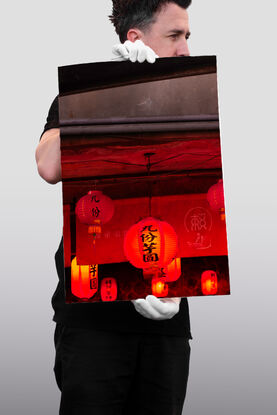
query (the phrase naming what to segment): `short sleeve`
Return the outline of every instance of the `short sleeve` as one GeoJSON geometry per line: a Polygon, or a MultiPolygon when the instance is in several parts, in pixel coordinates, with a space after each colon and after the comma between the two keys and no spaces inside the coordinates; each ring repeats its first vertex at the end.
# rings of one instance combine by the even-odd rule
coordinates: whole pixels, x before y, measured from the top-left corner
{"type": "Polygon", "coordinates": [[[54,128],[59,128],[59,113],[58,96],[56,96],[56,97],[52,103],[49,110],[45,126],[40,138],[41,140],[42,135],[48,130],[54,128]]]}

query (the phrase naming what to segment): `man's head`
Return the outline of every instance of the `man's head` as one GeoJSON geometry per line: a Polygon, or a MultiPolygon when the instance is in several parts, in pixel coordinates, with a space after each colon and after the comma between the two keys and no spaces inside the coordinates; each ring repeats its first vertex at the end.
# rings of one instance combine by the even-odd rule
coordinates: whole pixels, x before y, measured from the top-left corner
{"type": "Polygon", "coordinates": [[[113,14],[109,17],[113,23],[122,43],[126,40],[130,40],[133,42],[138,39],[142,40],[145,44],[153,49],[159,57],[182,56],[189,56],[189,51],[187,41],[190,34],[187,9],[192,0],[113,0],[113,14]]]}

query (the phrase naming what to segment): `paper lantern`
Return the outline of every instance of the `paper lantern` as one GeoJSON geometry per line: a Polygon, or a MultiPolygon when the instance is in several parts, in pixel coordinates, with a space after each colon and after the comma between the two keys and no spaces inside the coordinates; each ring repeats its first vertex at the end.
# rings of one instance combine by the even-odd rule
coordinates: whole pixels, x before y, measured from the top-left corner
{"type": "Polygon", "coordinates": [[[168,282],[172,282],[178,280],[181,275],[181,258],[175,258],[169,265],[163,268],[163,271],[165,275],[165,280],[168,282]]]}
{"type": "Polygon", "coordinates": [[[152,281],[152,294],[156,296],[157,297],[166,297],[168,294],[168,283],[167,285],[164,279],[157,279],[153,278],[152,281]]]}
{"type": "Polygon", "coordinates": [[[104,195],[101,191],[94,190],[88,192],[88,194],[84,196],[77,202],[75,211],[78,218],[80,222],[84,224],[89,225],[88,232],[94,234],[101,233],[101,225],[107,223],[112,217],[114,213],[114,205],[112,200],[108,196],[104,195]]]}
{"type": "Polygon", "coordinates": [[[77,265],[77,260],[75,256],[71,263],[71,291],[75,296],[79,298],[88,299],[92,297],[96,293],[98,289],[98,265],[77,265]]]}
{"type": "Polygon", "coordinates": [[[167,266],[176,257],[177,249],[177,236],[172,226],[165,222],[152,217],[148,217],[133,225],[128,231],[124,240],[124,253],[129,262],[135,267],[144,269],[155,268],[161,268],[167,266]]]}
{"type": "Polygon", "coordinates": [[[207,193],[207,199],[212,210],[220,212],[221,219],[224,220],[225,218],[225,213],[224,196],[223,181],[221,178],[217,183],[210,187],[207,193]]]}
{"type": "Polygon", "coordinates": [[[201,283],[202,293],[205,295],[213,295],[217,294],[218,285],[217,278],[217,273],[211,270],[206,270],[208,271],[204,271],[201,276],[201,283]]]}
{"type": "Polygon", "coordinates": [[[117,283],[115,278],[104,278],[101,282],[101,297],[102,301],[112,301],[116,300],[117,296],[117,283]]]}

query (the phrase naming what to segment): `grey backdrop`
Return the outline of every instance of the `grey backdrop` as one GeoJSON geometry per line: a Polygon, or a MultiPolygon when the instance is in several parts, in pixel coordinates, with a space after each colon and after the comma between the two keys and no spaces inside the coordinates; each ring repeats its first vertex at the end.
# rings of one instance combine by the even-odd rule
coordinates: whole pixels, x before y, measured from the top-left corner
{"type": "MultiPolygon", "coordinates": [[[[192,35],[189,42],[192,55],[216,54],[218,58],[219,95],[223,162],[232,295],[227,297],[189,299],[193,337],[190,375],[184,413],[190,415],[261,415],[273,415],[276,410],[276,261],[277,211],[276,182],[276,65],[275,52],[276,28],[273,2],[245,0],[241,3],[218,0],[194,0],[189,10],[192,35]]],[[[5,415],[58,414],[59,395],[52,371],[54,357],[52,312],[50,300],[57,283],[54,261],[54,254],[58,246],[62,231],[62,203],[61,184],[53,186],[46,183],[37,174],[34,154],[45,120],[49,106],[57,92],[57,67],[62,65],[111,59],[110,49],[117,39],[107,17],[111,9],[111,0],[91,1],[43,1],[5,2],[1,26],[1,100],[3,105],[1,112],[1,286],[1,395],[0,412],[5,415]]]]}

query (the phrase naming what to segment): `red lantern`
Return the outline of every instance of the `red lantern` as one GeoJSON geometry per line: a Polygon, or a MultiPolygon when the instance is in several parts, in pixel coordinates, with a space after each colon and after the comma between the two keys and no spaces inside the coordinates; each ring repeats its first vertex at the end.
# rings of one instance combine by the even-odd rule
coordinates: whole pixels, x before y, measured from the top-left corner
{"type": "Polygon", "coordinates": [[[130,263],[137,268],[149,269],[150,268],[161,268],[167,266],[175,258],[177,251],[177,236],[172,226],[165,222],[152,217],[148,217],[133,225],[128,231],[125,237],[124,244],[124,253],[130,263]]]}
{"type": "Polygon", "coordinates": [[[210,187],[207,194],[207,199],[210,205],[211,209],[215,211],[219,211],[221,215],[221,219],[224,220],[225,218],[225,213],[224,196],[223,181],[221,178],[217,183],[210,187]]]}
{"type": "Polygon", "coordinates": [[[98,288],[98,265],[77,265],[77,260],[75,256],[71,263],[71,290],[74,295],[79,298],[89,299],[97,292],[98,288]]]}
{"type": "Polygon", "coordinates": [[[168,282],[172,282],[178,280],[181,275],[181,258],[175,258],[168,266],[163,269],[165,276],[165,280],[168,282]]]}
{"type": "Polygon", "coordinates": [[[201,276],[201,283],[202,293],[205,295],[213,295],[217,294],[218,285],[217,278],[217,273],[211,270],[206,270],[208,271],[204,271],[201,276]]]}
{"type": "Polygon", "coordinates": [[[102,301],[112,301],[116,300],[117,296],[117,283],[115,278],[104,278],[101,282],[101,297],[102,301]]]}
{"type": "Polygon", "coordinates": [[[96,233],[101,233],[101,225],[107,223],[112,217],[114,213],[114,206],[113,202],[109,197],[105,195],[100,191],[94,190],[95,191],[90,191],[77,202],[75,211],[77,216],[81,223],[89,225],[88,232],[96,235],[96,233]]]}
{"type": "Polygon", "coordinates": [[[157,297],[166,297],[168,294],[168,283],[167,285],[164,279],[157,279],[153,278],[152,281],[152,294],[156,296],[157,297]]]}

